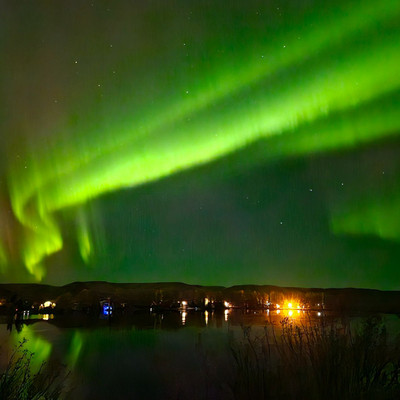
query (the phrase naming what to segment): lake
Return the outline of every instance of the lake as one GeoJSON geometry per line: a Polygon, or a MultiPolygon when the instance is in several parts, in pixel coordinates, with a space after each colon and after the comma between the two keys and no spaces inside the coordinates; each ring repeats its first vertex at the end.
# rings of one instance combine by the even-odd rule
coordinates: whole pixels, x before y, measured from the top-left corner
{"type": "MultiPolygon", "coordinates": [[[[14,326],[9,330],[4,320],[0,324],[0,362],[2,370],[19,341],[26,340],[25,348],[34,353],[33,368],[37,369],[43,361],[62,363],[72,372],[67,384],[73,389],[67,398],[78,399],[204,399],[233,398],[232,389],[236,366],[231,347],[233,342],[243,340],[243,326],[250,326],[254,336],[265,334],[265,326],[279,338],[281,331],[281,321],[285,319],[299,324],[328,323],[355,326],[361,320],[361,316],[346,317],[320,311],[307,312],[282,310],[281,312],[227,310],[220,313],[193,311],[158,314],[145,312],[109,319],[106,315],[95,318],[79,314],[66,317],[49,315],[28,316],[18,328],[14,326]]],[[[395,337],[400,327],[399,318],[394,315],[383,315],[390,337],[395,337]]]]}

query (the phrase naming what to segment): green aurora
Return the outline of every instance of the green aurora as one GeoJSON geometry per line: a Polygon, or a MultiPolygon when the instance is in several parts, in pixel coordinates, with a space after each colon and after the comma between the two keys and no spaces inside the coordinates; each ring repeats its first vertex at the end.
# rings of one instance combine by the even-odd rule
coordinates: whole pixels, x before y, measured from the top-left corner
{"type": "MultiPolygon", "coordinates": [[[[297,285],[306,284],[307,268],[313,263],[322,265],[310,270],[310,285],[345,285],[396,288],[395,267],[400,250],[400,202],[398,136],[400,129],[400,4],[398,0],[364,1],[181,1],[121,2],[117,4],[77,1],[70,5],[45,1],[1,2],[1,46],[3,55],[1,129],[3,142],[1,172],[0,272],[5,280],[58,280],[80,278],[126,280],[184,280],[196,283],[221,283],[230,274],[229,282],[241,283],[248,264],[258,265],[249,276],[250,281],[297,285]],[[285,199],[286,186],[302,173],[296,165],[314,161],[322,173],[314,176],[314,187],[324,188],[324,195],[317,200],[321,218],[318,224],[329,237],[328,251],[316,261],[305,245],[293,243],[294,252],[288,257],[274,254],[274,266],[284,257],[283,267],[293,271],[293,278],[271,274],[265,255],[280,247],[279,240],[287,241],[283,248],[290,253],[290,236],[277,236],[265,245],[249,241],[248,253],[256,252],[255,258],[238,261],[234,252],[207,244],[208,255],[192,248],[188,256],[176,255],[155,261],[134,256],[131,246],[144,246],[138,230],[123,221],[124,209],[144,193],[169,193],[171,199],[182,181],[186,191],[213,191],[223,180],[260,179],[263,194],[273,187],[285,199]],[[365,249],[352,241],[363,237],[379,248],[372,259],[379,273],[362,265],[361,254],[351,258],[354,265],[347,269],[335,268],[331,258],[341,259],[365,249]],[[337,190],[349,190],[339,196],[326,186],[321,167],[330,160],[336,163],[329,176],[343,167],[342,157],[346,159],[340,180],[352,180],[352,191],[340,181],[337,190]],[[353,165],[368,165],[358,180],[346,160],[354,160],[353,165]],[[103,223],[111,209],[118,210],[118,224],[103,223]],[[49,272],[63,270],[57,263],[72,271],[57,279],[49,272]],[[269,182],[267,176],[282,177],[281,185],[269,182]],[[211,266],[200,272],[194,259],[211,266]],[[74,255],[77,248],[85,266],[67,267],[81,264],[74,255]],[[179,263],[188,265],[185,270],[173,271],[179,263]],[[257,261],[257,250],[268,245],[270,250],[261,250],[257,261]],[[329,267],[330,273],[316,272],[329,267]],[[379,167],[383,157],[386,170],[379,167]],[[379,181],[386,172],[387,181],[379,181]]],[[[296,213],[269,201],[251,211],[253,223],[264,206],[274,215],[296,213]]],[[[163,216],[153,224],[168,227],[168,233],[180,228],[180,222],[163,216]]],[[[220,225],[238,218],[238,225],[248,223],[226,206],[220,225]]],[[[192,215],[192,229],[207,234],[214,223],[204,224],[192,215]]],[[[251,235],[270,237],[274,230],[257,226],[251,235]]],[[[174,248],[184,234],[178,234],[167,243],[174,248]]],[[[305,225],[291,232],[301,236],[305,225]]],[[[150,235],[145,244],[159,242],[150,235]]],[[[278,217],[275,230],[285,225],[278,217]]],[[[305,196],[316,190],[306,187],[305,196]]],[[[228,228],[219,234],[228,237],[228,228]]],[[[320,236],[319,227],[311,235],[320,236]]],[[[311,210],[302,211],[309,218],[311,210]]]]}

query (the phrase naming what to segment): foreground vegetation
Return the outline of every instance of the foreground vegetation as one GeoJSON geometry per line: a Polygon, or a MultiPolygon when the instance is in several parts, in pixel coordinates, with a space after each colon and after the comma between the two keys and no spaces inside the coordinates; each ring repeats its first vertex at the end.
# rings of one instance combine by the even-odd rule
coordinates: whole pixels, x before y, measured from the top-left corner
{"type": "Polygon", "coordinates": [[[29,352],[24,346],[27,341],[24,339],[15,350],[11,356],[6,369],[0,375],[0,400],[57,400],[62,398],[68,374],[60,364],[54,365],[43,363],[37,371],[33,373],[32,361],[34,358],[34,353],[29,352]]]}
{"type": "Polygon", "coordinates": [[[235,375],[231,385],[232,397],[237,400],[252,399],[344,399],[391,399],[400,398],[400,343],[398,339],[389,340],[385,327],[379,318],[368,318],[356,330],[334,324],[316,324],[298,325],[287,319],[283,319],[281,334],[277,335],[274,328],[266,327],[263,335],[257,336],[253,335],[250,328],[243,328],[243,338],[232,340],[231,348],[235,363],[235,375]]]}

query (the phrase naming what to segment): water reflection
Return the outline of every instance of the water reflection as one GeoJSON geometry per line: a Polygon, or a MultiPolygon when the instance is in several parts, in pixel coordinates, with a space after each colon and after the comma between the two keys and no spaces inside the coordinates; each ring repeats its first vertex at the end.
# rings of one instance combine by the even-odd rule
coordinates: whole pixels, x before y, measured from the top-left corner
{"type": "Polygon", "coordinates": [[[297,321],[319,320],[322,318],[330,318],[334,313],[327,311],[307,311],[299,309],[250,310],[235,309],[233,308],[212,311],[206,310],[204,311],[187,308],[174,311],[154,312],[140,311],[130,314],[117,314],[104,316],[103,312],[98,316],[90,316],[78,313],[69,315],[43,314],[32,315],[27,314],[22,317],[18,321],[14,320],[11,324],[21,330],[23,325],[30,325],[40,321],[45,322],[57,327],[76,326],[88,328],[110,326],[120,326],[131,327],[135,329],[175,329],[191,327],[200,327],[247,326],[264,326],[266,323],[279,324],[282,319],[287,318],[297,321]]]}
{"type": "Polygon", "coordinates": [[[37,317],[39,319],[43,319],[41,320],[47,321],[51,319],[54,319],[54,314],[38,314],[37,317]]]}
{"type": "Polygon", "coordinates": [[[74,367],[76,364],[78,360],[82,350],[84,343],[84,338],[82,332],[81,332],[77,330],[73,334],[68,350],[67,355],[67,363],[70,367],[74,367]]]}
{"type": "Polygon", "coordinates": [[[51,354],[52,350],[52,345],[49,340],[46,339],[34,325],[29,325],[23,324],[18,331],[17,329],[18,334],[13,334],[10,336],[11,340],[10,345],[14,348],[18,347],[23,341],[24,343],[23,348],[29,352],[34,354],[31,363],[34,374],[39,369],[43,362],[46,362],[49,358],[51,354]]]}
{"type": "Polygon", "coordinates": [[[186,323],[186,319],[187,313],[186,311],[182,311],[181,316],[182,325],[184,326],[186,323]]]}
{"type": "Polygon", "coordinates": [[[224,312],[224,319],[226,323],[228,321],[229,311],[231,310],[225,309],[224,312]]]}
{"type": "MultiPolygon", "coordinates": [[[[132,315],[116,317],[106,320],[81,315],[67,316],[54,316],[46,320],[33,319],[23,321],[21,334],[13,330],[10,334],[6,329],[6,324],[0,325],[0,346],[11,349],[23,339],[27,338],[26,349],[35,353],[34,362],[36,368],[44,361],[57,359],[79,375],[83,382],[91,382],[90,387],[97,393],[83,393],[73,399],[95,398],[100,399],[111,398],[112,391],[111,384],[126,385],[125,390],[129,390],[130,384],[152,390],[154,385],[154,365],[160,366],[166,382],[173,381],[177,375],[187,377],[188,371],[200,370],[193,346],[196,341],[196,349],[206,346],[222,353],[228,348],[228,338],[232,335],[241,336],[243,326],[251,326],[254,332],[263,334],[265,326],[273,327],[278,337],[281,330],[281,321],[286,318],[304,324],[325,321],[337,321],[343,325],[343,321],[340,316],[320,311],[305,312],[296,309],[266,310],[244,310],[230,309],[218,311],[196,311],[188,309],[180,311],[150,314],[146,311],[132,315]]],[[[152,398],[162,399],[166,398],[161,395],[152,398]]],[[[230,366],[228,359],[226,369],[230,366]]],[[[146,398],[140,395],[136,398],[146,398]]]]}

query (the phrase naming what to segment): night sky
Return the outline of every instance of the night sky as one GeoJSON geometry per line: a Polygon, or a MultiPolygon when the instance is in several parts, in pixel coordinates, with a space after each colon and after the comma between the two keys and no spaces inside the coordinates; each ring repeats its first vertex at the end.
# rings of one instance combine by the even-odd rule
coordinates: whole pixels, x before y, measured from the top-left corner
{"type": "Polygon", "coordinates": [[[0,0],[0,281],[62,284],[78,280],[105,280],[119,282],[180,281],[195,284],[231,285],[248,283],[316,287],[364,287],[400,290],[400,0],[283,0],[223,0],[64,1],[0,0]]]}

